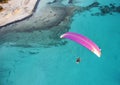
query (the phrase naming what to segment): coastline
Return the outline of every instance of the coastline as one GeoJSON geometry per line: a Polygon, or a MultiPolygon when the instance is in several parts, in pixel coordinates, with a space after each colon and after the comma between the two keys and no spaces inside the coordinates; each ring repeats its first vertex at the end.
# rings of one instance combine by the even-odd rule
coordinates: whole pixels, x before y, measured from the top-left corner
{"type": "MultiPolygon", "coordinates": [[[[11,46],[23,47],[28,46],[34,46],[38,45],[39,46],[43,46],[47,47],[53,45],[57,45],[62,44],[60,45],[65,44],[59,38],[60,35],[67,31],[68,31],[71,21],[71,17],[76,9],[76,7],[70,6],[67,7],[61,4],[59,5],[53,4],[49,4],[45,3],[47,4],[41,7],[41,8],[34,12],[32,16],[24,20],[17,23],[10,24],[7,26],[1,28],[3,29],[0,29],[0,36],[1,41],[0,44],[7,44],[11,46]],[[39,38],[35,37],[38,36],[39,36],[39,38]]],[[[41,3],[38,5],[41,6],[41,3]]]]}
{"type": "Polygon", "coordinates": [[[19,1],[19,4],[21,1],[21,6],[20,4],[12,5],[17,1],[15,0],[13,1],[9,1],[8,3],[2,4],[1,4],[4,8],[5,9],[1,12],[0,13],[1,16],[0,19],[1,17],[0,22],[0,28],[2,28],[3,27],[11,24],[17,22],[24,20],[30,17],[32,17],[30,16],[34,13],[32,12],[35,12],[36,9],[38,4],[40,1],[41,0],[32,0],[28,1],[28,0],[19,1]],[[10,7],[8,9],[8,6],[12,6],[10,7]]]}
{"type": "Polygon", "coordinates": [[[31,14],[22,18],[21,19],[10,22],[2,26],[0,26],[0,30],[2,27],[5,27],[18,22],[23,21],[30,18],[37,9],[37,7],[39,3],[41,0],[37,0],[37,1],[33,9],[31,14]]]}

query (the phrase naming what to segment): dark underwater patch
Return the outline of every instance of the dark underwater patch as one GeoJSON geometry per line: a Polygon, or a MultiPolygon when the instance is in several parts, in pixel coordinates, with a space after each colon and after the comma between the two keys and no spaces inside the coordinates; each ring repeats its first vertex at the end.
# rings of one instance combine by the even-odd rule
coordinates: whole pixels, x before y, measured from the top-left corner
{"type": "Polygon", "coordinates": [[[92,16],[104,16],[108,14],[111,15],[113,15],[113,13],[120,13],[120,6],[115,6],[117,5],[110,3],[112,4],[99,6],[96,8],[101,12],[91,13],[92,16]]]}

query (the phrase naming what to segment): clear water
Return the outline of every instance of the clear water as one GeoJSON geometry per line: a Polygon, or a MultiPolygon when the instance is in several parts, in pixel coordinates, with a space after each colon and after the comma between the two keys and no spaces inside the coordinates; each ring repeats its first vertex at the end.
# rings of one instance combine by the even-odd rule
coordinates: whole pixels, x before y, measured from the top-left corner
{"type": "MultiPolygon", "coordinates": [[[[75,32],[76,32],[84,35],[88,37],[99,45],[102,50],[102,54],[101,58],[99,58],[91,52],[85,48],[78,44],[72,41],[68,40],[67,39],[68,43],[66,45],[55,47],[45,48],[39,47],[41,48],[24,48],[1,46],[0,49],[0,85],[120,85],[120,57],[119,55],[120,51],[119,47],[120,41],[119,35],[120,37],[120,15],[119,13],[115,13],[112,15],[108,14],[104,16],[92,16],[91,17],[90,12],[87,11],[80,14],[78,13],[73,16],[73,20],[71,25],[71,29],[68,31],[75,32]],[[78,64],[76,64],[76,60],[77,56],[81,58],[81,62],[78,64]]],[[[113,3],[114,0],[111,0],[112,1],[108,3],[113,3]]],[[[94,12],[96,11],[92,10],[90,10],[94,12]]]]}

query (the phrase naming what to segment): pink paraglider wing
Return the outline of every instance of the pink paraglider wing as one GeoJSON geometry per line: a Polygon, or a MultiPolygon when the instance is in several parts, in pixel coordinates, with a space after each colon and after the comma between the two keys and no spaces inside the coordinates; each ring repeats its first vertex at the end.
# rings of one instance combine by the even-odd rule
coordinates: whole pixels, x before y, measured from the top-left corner
{"type": "Polygon", "coordinates": [[[86,37],[80,34],[75,33],[71,32],[68,32],[60,36],[60,38],[65,38],[70,39],[82,45],[91,51],[99,57],[101,56],[101,49],[92,41],[86,37]]]}

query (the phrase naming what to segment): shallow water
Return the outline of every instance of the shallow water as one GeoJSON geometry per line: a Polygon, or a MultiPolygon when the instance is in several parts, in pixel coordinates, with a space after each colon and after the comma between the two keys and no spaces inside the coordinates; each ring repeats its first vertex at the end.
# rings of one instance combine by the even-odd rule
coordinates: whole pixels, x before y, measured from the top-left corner
{"type": "MultiPolygon", "coordinates": [[[[53,46],[46,48],[42,47],[28,48],[17,47],[5,46],[5,45],[0,47],[0,85],[120,85],[120,57],[118,54],[120,51],[119,47],[120,40],[119,35],[120,37],[120,23],[119,25],[120,19],[120,14],[115,12],[114,11],[112,15],[108,13],[108,14],[97,16],[93,16],[90,14],[97,12],[99,8],[95,8],[88,11],[86,11],[81,13],[77,13],[71,18],[73,19],[70,27],[71,27],[69,31],[72,32],[76,32],[85,35],[99,45],[102,50],[102,54],[101,58],[99,58],[91,52],[85,48],[78,44],[70,40],[64,39],[63,40],[63,41],[67,41],[67,44],[60,46],[53,46]],[[81,62],[78,64],[76,64],[76,60],[77,56],[81,58],[81,62]]],[[[114,0],[109,1],[108,3],[113,3],[114,0]]],[[[102,4],[102,1],[107,4],[104,0],[101,1],[102,4]]]]}

